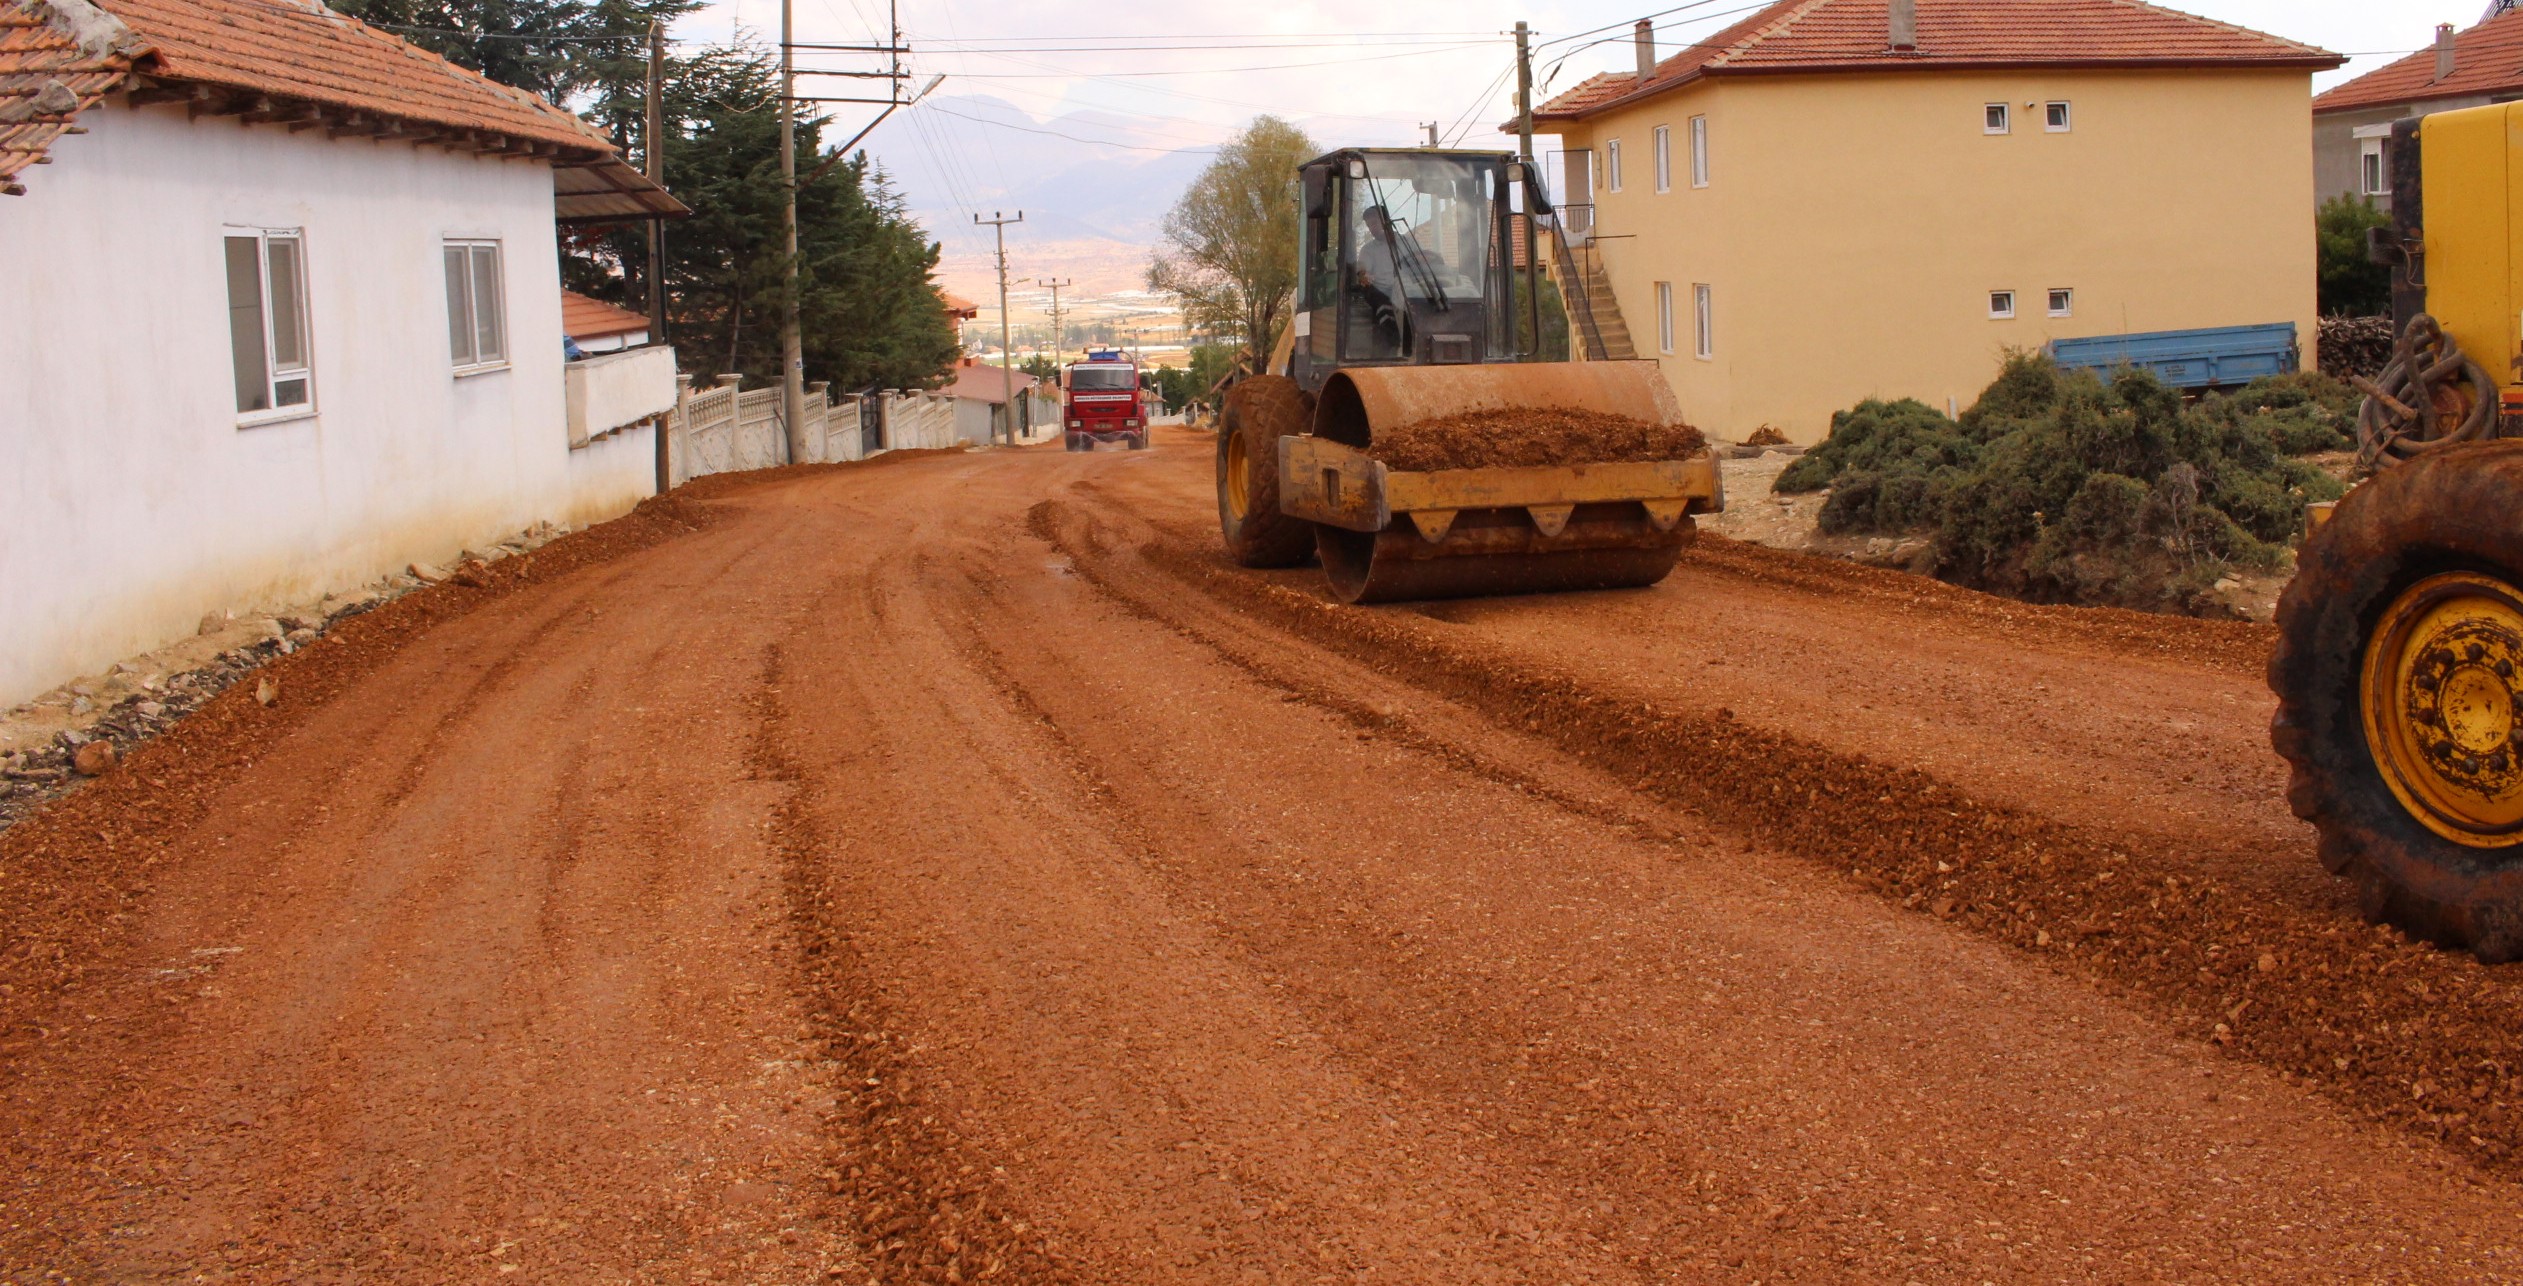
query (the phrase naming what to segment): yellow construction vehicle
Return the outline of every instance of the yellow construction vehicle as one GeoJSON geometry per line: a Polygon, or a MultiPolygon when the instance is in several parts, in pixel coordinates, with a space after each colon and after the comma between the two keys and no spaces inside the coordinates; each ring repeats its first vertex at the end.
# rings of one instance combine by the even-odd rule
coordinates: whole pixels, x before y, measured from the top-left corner
{"type": "Polygon", "coordinates": [[[1511,155],[1458,150],[1357,148],[1333,152],[1300,166],[1300,280],[1290,327],[1262,370],[1229,390],[1218,435],[1216,470],[1220,527],[1228,553],[1246,567],[1286,567],[1319,557],[1337,597],[1353,603],[1534,591],[1642,586],[1662,580],[1694,533],[1692,516],[1723,508],[1715,456],[1704,450],[1684,459],[1400,471],[1375,458],[1377,431],[1471,413],[1558,409],[1620,416],[1654,426],[1682,422],[1673,394],[1653,362],[1557,363],[1518,359],[1518,304],[1533,312],[1536,292],[1518,289],[1510,254],[1511,184],[1525,184],[1526,212],[1538,208],[1528,170],[1511,155]]]}
{"type": "Polygon", "coordinates": [[[2361,380],[2360,464],[2372,474],[2333,506],[2317,506],[2293,582],[2280,602],[2269,683],[2278,700],[2271,742],[2293,769],[2288,795],[2294,813],[2318,827],[2322,861],[2356,885],[2366,915],[2494,963],[2523,958],[2523,440],[2523,352],[2523,103],[2437,113],[2396,124],[2390,149],[2392,220],[2373,237],[2374,257],[2391,265],[2398,340],[2389,366],[2377,379],[2361,380]]]}

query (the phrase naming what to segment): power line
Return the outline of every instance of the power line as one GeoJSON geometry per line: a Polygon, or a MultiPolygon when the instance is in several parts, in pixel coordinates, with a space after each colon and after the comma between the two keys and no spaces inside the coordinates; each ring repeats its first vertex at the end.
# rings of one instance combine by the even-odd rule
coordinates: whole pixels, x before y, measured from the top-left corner
{"type": "Polygon", "coordinates": [[[1172,44],[1082,44],[1008,46],[1000,47],[977,45],[959,41],[933,41],[924,43],[924,47],[934,52],[973,53],[1122,53],[1208,51],[1261,51],[1372,48],[1384,45],[1457,47],[1466,43],[1484,43],[1488,37],[1461,37],[1457,38],[1375,42],[1345,41],[1300,41],[1264,44],[1200,43],[1172,44]]]}
{"type": "MultiPolygon", "coordinates": [[[[1552,61],[1544,74],[1552,75],[1571,58],[1592,48],[1633,38],[1629,33],[1620,33],[1589,42],[1566,51],[1552,61]]],[[[1660,57],[1688,50],[1731,47],[1734,42],[1719,43],[1711,41],[1685,42],[1669,44],[1659,41],[1656,47],[1660,57]]],[[[1743,5],[1738,8],[1700,15],[1687,21],[1704,21],[1728,17],[1769,7],[1766,2],[1743,5]]]]}
{"type": "Polygon", "coordinates": [[[1511,60],[1463,113],[1459,114],[1447,131],[1448,146],[1468,136],[1471,122],[1485,104],[1491,102],[1507,80],[1515,72],[1516,64],[1511,60]]]}
{"type": "MultiPolygon", "coordinates": [[[[1347,66],[1488,47],[1491,42],[1482,41],[1349,59],[1334,59],[1305,62],[1236,67],[1217,67],[1092,73],[1097,78],[1144,78],[1199,75],[1203,76],[1284,70],[1347,66]]],[[[963,78],[1012,79],[1072,79],[1087,76],[1088,72],[1055,72],[1037,73],[973,73],[963,78]]],[[[969,52],[979,54],[995,52],[975,50],[969,52]]]]}
{"type": "MultiPolygon", "coordinates": [[[[1608,31],[1633,27],[1635,20],[1608,24],[1537,43],[1534,48],[1539,49],[1608,31]]],[[[1640,20],[1651,20],[1694,9],[1702,8],[1719,0],[1691,0],[1691,2],[1641,16],[1640,20]]],[[[1728,12],[1744,12],[1749,10],[1769,7],[1776,0],[1764,0],[1764,3],[1749,5],[1728,12]]],[[[1724,15],[1700,15],[1704,18],[1724,15]]]]}
{"type": "MultiPolygon", "coordinates": [[[[1007,168],[1003,159],[997,151],[995,137],[986,133],[983,136],[984,151],[988,154],[994,173],[998,180],[998,190],[1003,194],[1009,193],[1013,186],[1009,181],[1007,168]]],[[[939,0],[941,14],[946,22],[949,36],[960,38],[961,31],[953,0],[939,0]]]]}
{"type": "MultiPolygon", "coordinates": [[[[1304,33],[1214,33],[1136,34],[1084,37],[1101,40],[1126,40],[1219,41],[1300,39],[1304,33]]],[[[1361,42],[1392,41],[1412,42],[1427,39],[1464,38],[1493,38],[1501,33],[1493,31],[1415,32],[1374,32],[1346,33],[1347,38],[1361,42]]],[[[1018,42],[1040,37],[958,37],[959,42],[973,44],[1018,42]]]]}
{"type": "MultiPolygon", "coordinates": [[[[1273,112],[1285,109],[1285,105],[1217,97],[1154,84],[1120,87],[1177,98],[1273,112]]],[[[967,80],[1046,79],[1051,78],[1107,80],[1107,74],[1088,72],[1063,73],[1057,77],[1020,77],[997,73],[959,72],[957,78],[967,80]]],[[[1391,124],[1408,123],[1407,118],[1347,113],[1315,111],[1306,114],[1311,117],[1368,121],[1391,124]]],[[[1018,64],[1058,72],[1054,65],[993,51],[974,50],[965,52],[1018,64]]],[[[1020,85],[1004,86],[1008,93],[1033,93],[1057,103],[1063,96],[1048,94],[1020,85]]],[[[1165,119],[1152,113],[1123,108],[1104,108],[1122,114],[1144,116],[1150,119],[1165,119]]]]}
{"type": "Polygon", "coordinates": [[[1217,154],[1220,149],[1195,147],[1158,147],[1087,138],[1057,130],[1018,125],[960,113],[940,105],[932,105],[939,112],[984,125],[1034,134],[1058,137],[1086,144],[1131,150],[1171,154],[1176,153],[1217,154]]]}

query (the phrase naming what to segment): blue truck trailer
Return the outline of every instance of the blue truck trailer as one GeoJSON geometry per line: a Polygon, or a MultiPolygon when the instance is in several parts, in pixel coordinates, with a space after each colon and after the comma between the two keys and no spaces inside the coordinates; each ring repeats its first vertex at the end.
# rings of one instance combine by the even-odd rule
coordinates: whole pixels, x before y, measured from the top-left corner
{"type": "Polygon", "coordinates": [[[2167,385],[2185,389],[2236,387],[2263,376],[2290,373],[2300,370],[2300,349],[2294,323],[2268,324],[2139,333],[2052,340],[2043,350],[2063,367],[2094,370],[2108,378],[2113,371],[2125,366],[2149,370],[2167,385]]]}

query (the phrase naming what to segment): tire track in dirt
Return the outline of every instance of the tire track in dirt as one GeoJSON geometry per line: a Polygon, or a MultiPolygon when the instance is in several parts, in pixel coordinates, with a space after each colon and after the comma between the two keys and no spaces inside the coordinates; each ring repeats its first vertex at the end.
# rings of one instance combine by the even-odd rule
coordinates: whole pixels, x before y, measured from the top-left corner
{"type": "MultiPolygon", "coordinates": [[[[1740,1268],[1778,1228],[1760,1219],[1697,1218],[1701,1205],[1721,1199],[1737,1210],[1772,1206],[1768,1197],[1722,1187],[1699,1153],[1667,1135],[1639,1130],[1628,1136],[1620,1163],[1588,1165],[1543,1142],[1576,1122],[1615,1113],[1626,1127],[1641,1125],[1648,1114],[1640,1086],[1627,1086],[1626,1107],[1591,1050],[1534,1040],[1530,1027],[1494,1007],[1464,1006],[1458,1024],[1405,1042],[1382,1032],[1383,1047],[1335,1037],[1339,1057],[1371,1085],[1409,1091],[1422,1112],[1431,1094],[1447,1099],[1444,1115],[1480,1122],[1475,1146],[1489,1170],[1553,1171],[1564,1189],[1552,1198],[1569,1215],[1561,1227],[1594,1253],[1628,1258],[1638,1281],[1657,1279],[1625,1245],[1694,1243],[1740,1268]],[[1495,1070],[1521,1068],[1529,1076],[1521,1093],[1503,1093],[1495,1070]]],[[[1303,704],[1368,736],[1400,744],[1449,768],[1553,804],[1576,816],[1668,837],[1637,817],[1423,731],[1413,721],[1321,683],[1302,682],[1119,595],[1113,605],[1204,650],[1255,684],[1303,704]]],[[[1107,766],[1066,730],[1064,720],[1018,672],[1020,660],[975,613],[960,623],[964,646],[983,675],[1021,715],[1036,722],[1065,770],[1142,865],[1176,888],[1183,901],[1206,903],[1212,898],[1107,779],[1107,766]]],[[[1243,931],[1212,918],[1279,987],[1294,987],[1296,974],[1243,931]]],[[[1426,974],[1391,969],[1389,959],[1374,965],[1379,989],[1395,995],[1429,991],[1426,974]]],[[[1308,995],[1320,1029],[1360,1027],[1355,1008],[1308,995]]],[[[1381,956],[1408,932],[1376,927],[1353,938],[1359,957],[1381,956]]],[[[1029,527],[1038,535],[1057,515],[1044,502],[1028,512],[1029,527]]],[[[1443,984],[1443,1000],[1459,1004],[1461,979],[1443,984]]],[[[1595,1280],[1594,1274],[1564,1262],[1567,1279],[1595,1280]]],[[[998,579],[974,571],[977,586],[998,579]]]]}
{"type": "Polygon", "coordinates": [[[1568,677],[1472,651],[1393,612],[1356,611],[1233,568],[1164,536],[1126,552],[1061,533],[1058,521],[1041,526],[1095,583],[1160,615],[1183,619],[1147,571],[1472,706],[1626,780],[1642,793],[1713,818],[1760,843],[1804,854],[1904,907],[1960,923],[2020,950],[2127,991],[2166,1012],[2172,1026],[2311,1085],[2361,1113],[2444,1143],[2503,1175],[2523,1174],[2523,1071],[2512,1054],[2512,1032],[2523,1029],[2523,982],[2331,912],[2241,899],[2223,881],[2197,878],[2194,855],[1990,805],[1917,770],[1889,767],[1714,713],[1675,711],[1639,699],[1609,698],[1568,677]]]}
{"type": "Polygon", "coordinates": [[[870,981],[870,971],[849,924],[836,910],[849,900],[832,867],[840,846],[820,831],[803,802],[810,785],[795,755],[797,717],[781,698],[792,675],[776,643],[765,653],[760,683],[750,698],[757,730],[749,756],[759,777],[779,787],[770,833],[784,869],[789,923],[798,943],[820,1051],[839,1071],[838,1082],[855,1088],[827,1114],[834,1152],[821,1176],[838,1212],[856,1227],[863,1254],[896,1280],[963,1282],[995,1279],[1047,1283],[1073,1281],[1019,1205],[983,1172],[983,1161],[951,1125],[941,1125],[902,1048],[901,1021],[870,981]]]}

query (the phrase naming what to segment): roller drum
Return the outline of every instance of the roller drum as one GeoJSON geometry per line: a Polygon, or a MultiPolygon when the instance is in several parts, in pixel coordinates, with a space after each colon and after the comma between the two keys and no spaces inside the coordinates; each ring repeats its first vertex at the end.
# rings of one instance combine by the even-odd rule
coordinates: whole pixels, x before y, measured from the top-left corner
{"type": "MultiPolygon", "coordinates": [[[[1336,597],[1355,604],[1544,592],[1633,588],[1656,584],[1668,574],[1696,532],[1689,516],[1662,527],[1635,501],[1577,505],[1558,532],[1545,534],[1524,508],[1464,510],[1437,539],[1430,540],[1412,519],[1397,512],[1383,530],[1368,532],[1317,524],[1317,551],[1336,597]]],[[[1653,362],[1598,362],[1355,368],[1334,374],[1318,399],[1312,433],[1372,454],[1375,426],[1413,423],[1467,412],[1557,407],[1619,415],[1653,424],[1676,424],[1683,418],[1669,387],[1653,362]]]]}

